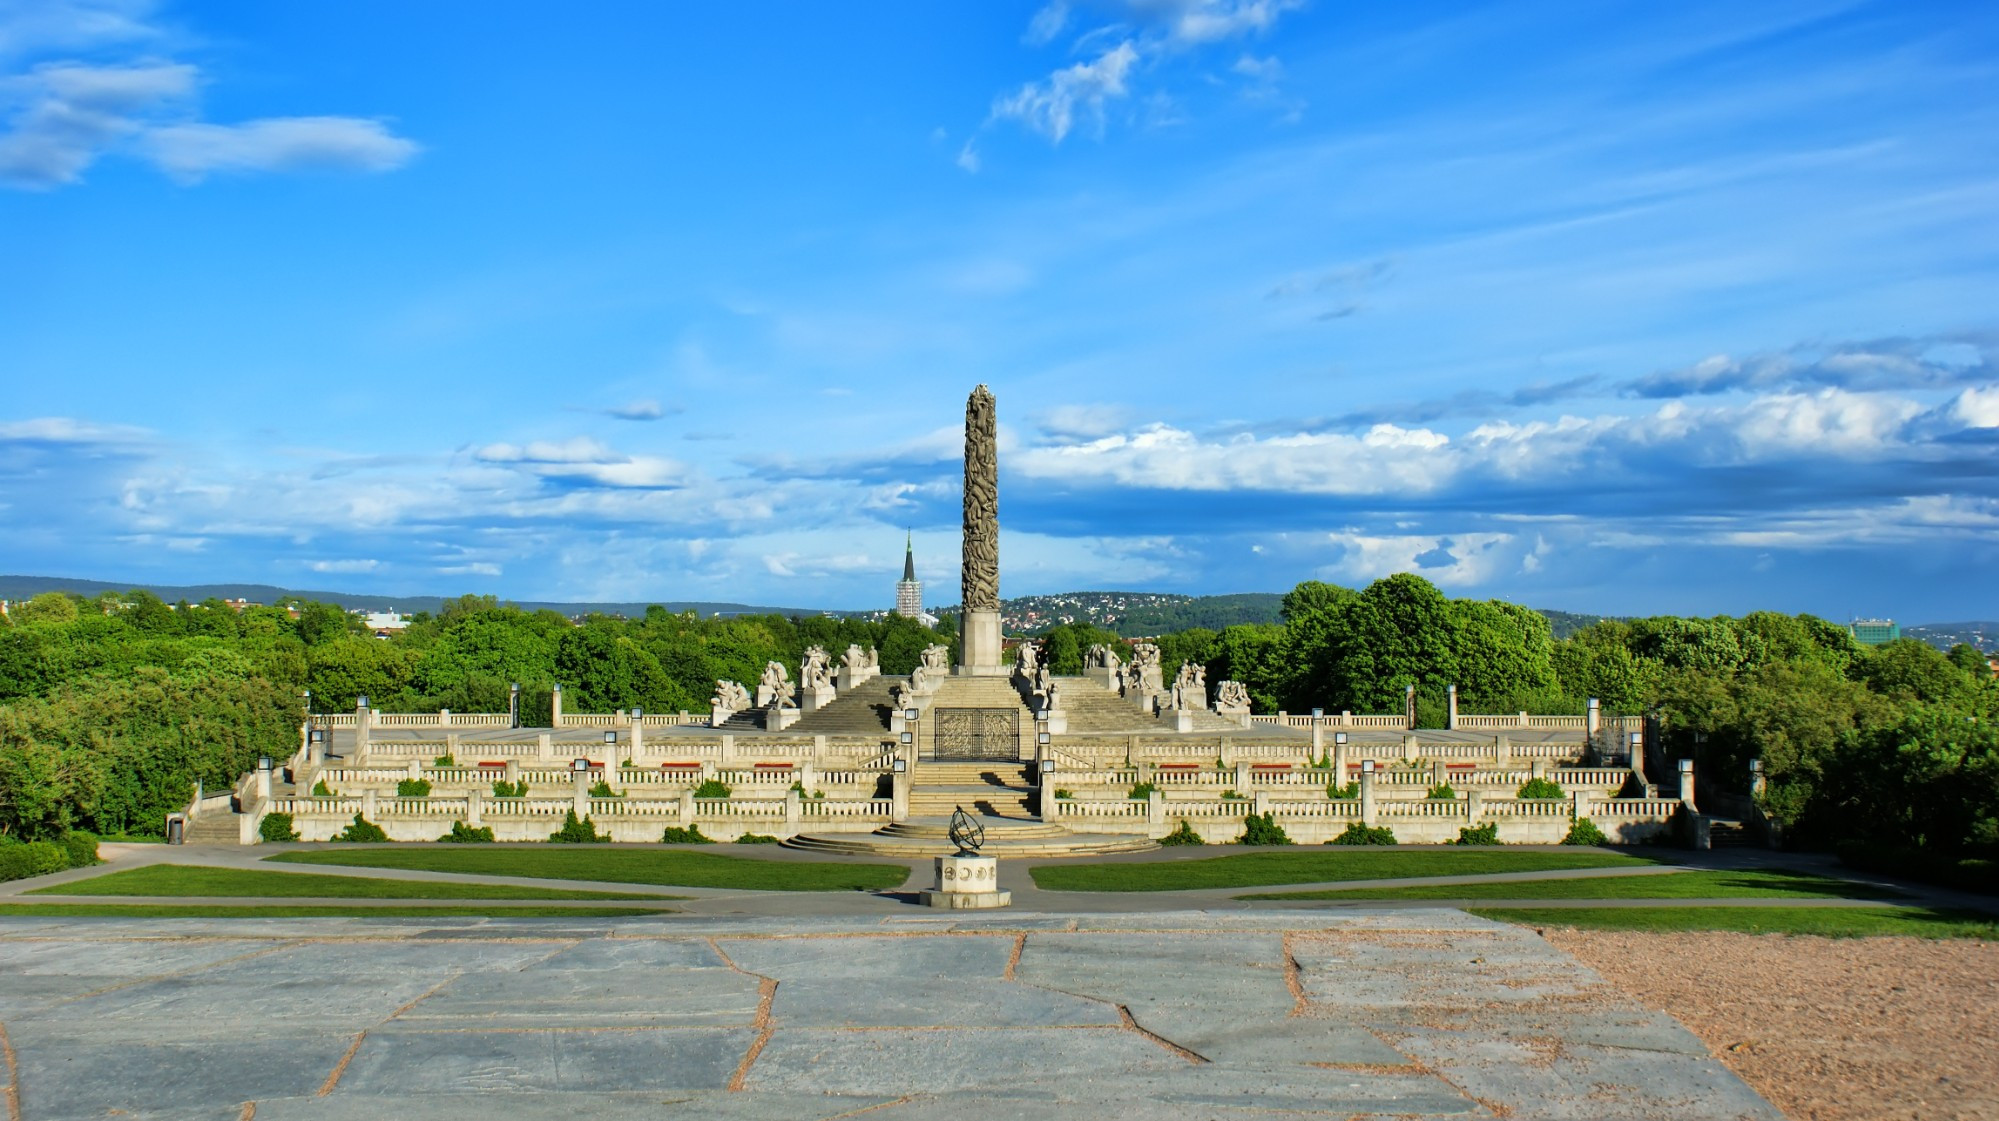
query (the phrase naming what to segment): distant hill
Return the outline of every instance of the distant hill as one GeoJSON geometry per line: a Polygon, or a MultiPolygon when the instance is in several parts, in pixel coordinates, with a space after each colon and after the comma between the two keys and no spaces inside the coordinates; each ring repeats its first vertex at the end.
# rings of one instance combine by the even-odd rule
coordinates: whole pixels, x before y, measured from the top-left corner
{"type": "Polygon", "coordinates": [[[1947,650],[1960,643],[1969,644],[1984,652],[1999,651],[1999,621],[1967,621],[1916,625],[1903,628],[1903,635],[1920,639],[1942,650],[1947,650]]]}
{"type": "Polygon", "coordinates": [[[1156,635],[1196,627],[1217,629],[1236,624],[1277,622],[1282,596],[1274,593],[1249,593],[1194,597],[1175,593],[1107,592],[1077,592],[1020,597],[1001,601],[1002,626],[1010,633],[1039,633],[1061,624],[1084,621],[1128,637],[1156,635]]]}
{"type": "MultiPolygon", "coordinates": [[[[447,596],[394,596],[318,590],[289,589],[263,584],[226,584],[178,586],[0,574],[0,599],[25,599],[44,592],[59,591],[93,597],[104,592],[147,591],[171,603],[184,599],[194,603],[209,598],[244,599],[254,603],[269,604],[295,599],[332,603],[351,609],[394,611],[408,615],[420,611],[436,613],[447,596]]],[[[675,613],[692,610],[704,616],[719,614],[837,615],[860,614],[809,608],[757,606],[731,602],[691,601],[663,601],[658,604],[675,613]]],[[[527,610],[549,609],[571,616],[592,613],[636,617],[645,615],[649,602],[569,602],[504,600],[527,610]]]]}

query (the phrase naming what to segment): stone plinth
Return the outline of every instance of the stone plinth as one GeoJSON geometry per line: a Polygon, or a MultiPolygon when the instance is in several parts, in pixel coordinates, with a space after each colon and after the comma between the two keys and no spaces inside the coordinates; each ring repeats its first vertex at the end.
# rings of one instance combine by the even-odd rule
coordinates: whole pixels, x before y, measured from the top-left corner
{"type": "Polygon", "coordinates": [[[1010,892],[999,890],[997,876],[997,859],[992,857],[954,855],[935,857],[936,886],[920,893],[923,903],[930,907],[944,909],[985,909],[1010,906],[1010,892]]]}
{"type": "Polygon", "coordinates": [[[1160,715],[1162,720],[1166,721],[1176,733],[1189,733],[1194,731],[1194,711],[1189,709],[1170,709],[1163,709],[1160,715]]]}
{"type": "Polygon", "coordinates": [[[799,720],[801,714],[798,708],[773,705],[766,710],[765,731],[783,731],[799,720]]]}
{"type": "Polygon", "coordinates": [[[832,702],[836,695],[835,689],[829,686],[823,687],[810,687],[801,685],[798,690],[798,707],[803,712],[814,711],[832,702]]]}
{"type": "Polygon", "coordinates": [[[1067,729],[1066,711],[1061,709],[1042,710],[1038,718],[1045,726],[1046,731],[1054,735],[1065,734],[1067,729]]]}
{"type": "Polygon", "coordinates": [[[1251,727],[1253,723],[1250,718],[1252,710],[1247,706],[1229,706],[1217,705],[1214,710],[1216,715],[1235,722],[1246,728],[1251,727]]]}
{"type": "Polygon", "coordinates": [[[967,676],[1009,676],[1013,670],[1005,663],[1002,653],[1002,634],[1000,612],[979,610],[965,612],[962,645],[962,659],[956,673],[967,676]]]}

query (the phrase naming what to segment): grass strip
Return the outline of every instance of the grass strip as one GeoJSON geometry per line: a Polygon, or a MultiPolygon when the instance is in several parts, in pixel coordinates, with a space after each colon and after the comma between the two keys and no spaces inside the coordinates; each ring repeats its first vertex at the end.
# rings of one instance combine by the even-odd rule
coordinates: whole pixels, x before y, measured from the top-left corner
{"type": "Polygon", "coordinates": [[[38,889],[22,894],[302,898],[443,899],[656,899],[669,897],[648,894],[471,883],[416,881],[191,865],[153,864],[38,889]]]}
{"type": "Polygon", "coordinates": [[[1663,862],[1663,858],[1642,858],[1594,849],[1581,849],[1571,852],[1513,852],[1489,850],[1391,851],[1328,848],[1293,852],[1261,852],[1204,859],[1146,862],[1100,862],[1036,866],[1029,871],[1037,886],[1045,890],[1119,892],[1165,891],[1418,877],[1619,867],[1644,867],[1663,862]]]}
{"type": "Polygon", "coordinates": [[[349,917],[568,918],[611,918],[674,913],[670,908],[529,906],[468,907],[296,905],[248,906],[192,904],[127,904],[51,903],[17,904],[0,904],[0,917],[241,918],[349,917]]]}
{"type": "Polygon", "coordinates": [[[373,847],[290,851],[266,859],[278,862],[611,882],[754,890],[793,891],[879,890],[899,886],[909,875],[902,865],[837,862],[777,861],[682,850],[529,844],[446,847],[373,847]]]}
{"type": "Polygon", "coordinates": [[[1245,894],[1235,898],[1250,900],[1560,899],[1813,898],[1902,899],[1910,896],[1894,889],[1788,870],[1703,871],[1650,875],[1455,884],[1432,884],[1377,888],[1362,887],[1301,892],[1245,894]]]}
{"type": "Polygon", "coordinates": [[[1730,931],[1758,934],[1774,933],[1834,937],[1903,936],[1999,940],[1999,918],[1967,912],[1925,908],[1831,907],[1799,908],[1697,907],[1587,909],[1469,908],[1472,915],[1537,928],[1669,932],[1692,931],[1730,931]]]}

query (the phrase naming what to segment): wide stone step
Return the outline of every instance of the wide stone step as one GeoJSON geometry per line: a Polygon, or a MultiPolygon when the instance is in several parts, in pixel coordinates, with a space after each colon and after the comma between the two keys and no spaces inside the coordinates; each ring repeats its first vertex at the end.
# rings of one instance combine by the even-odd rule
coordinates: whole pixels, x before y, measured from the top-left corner
{"type": "MultiPolygon", "coordinates": [[[[1076,834],[996,840],[989,826],[986,841],[979,854],[1001,858],[1037,856],[1055,857],[1108,855],[1118,853],[1147,851],[1159,847],[1149,838],[1133,835],[1076,834]]],[[[802,850],[857,855],[904,857],[944,856],[958,851],[945,837],[927,838],[896,835],[884,832],[859,835],[851,834],[799,835],[783,840],[784,846],[802,850]]]]}

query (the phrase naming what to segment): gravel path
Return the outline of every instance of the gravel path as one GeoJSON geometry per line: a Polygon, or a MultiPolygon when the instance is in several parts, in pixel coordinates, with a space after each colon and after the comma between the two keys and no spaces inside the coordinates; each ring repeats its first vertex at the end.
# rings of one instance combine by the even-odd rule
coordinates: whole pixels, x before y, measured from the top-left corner
{"type": "Polygon", "coordinates": [[[1999,1114],[1999,944],[1959,939],[1874,938],[1836,939],[1717,932],[1680,933],[1603,932],[1548,928],[1545,937],[1639,1000],[1668,1011],[1703,1040],[1726,1065],[1795,1121],[1988,1121],[1999,1114]]]}

